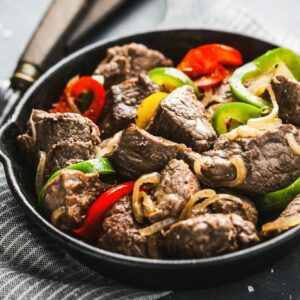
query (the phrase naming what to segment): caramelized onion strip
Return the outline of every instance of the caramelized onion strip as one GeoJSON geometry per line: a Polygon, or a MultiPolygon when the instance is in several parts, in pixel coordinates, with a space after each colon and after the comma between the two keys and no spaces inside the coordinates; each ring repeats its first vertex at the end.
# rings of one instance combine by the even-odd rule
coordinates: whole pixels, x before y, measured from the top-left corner
{"type": "Polygon", "coordinates": [[[137,179],[134,186],[132,200],[132,204],[134,215],[135,218],[138,223],[142,223],[144,217],[142,205],[142,197],[141,193],[142,191],[140,190],[143,185],[149,183],[154,185],[158,185],[160,182],[160,175],[158,172],[154,172],[149,174],[143,175],[137,179]]]}
{"type": "Polygon", "coordinates": [[[289,134],[285,134],[287,135],[285,136],[289,146],[296,155],[300,156],[300,146],[298,142],[297,142],[293,133],[287,133],[289,134]]]}
{"type": "MultiPolygon", "coordinates": [[[[188,218],[191,214],[193,208],[195,204],[196,203],[201,200],[206,198],[210,198],[216,195],[216,193],[214,190],[210,189],[203,189],[205,190],[201,190],[192,196],[191,198],[186,204],[184,208],[181,213],[179,218],[180,220],[188,218]]],[[[202,201],[201,203],[203,203],[202,201]]]]}
{"type": "Polygon", "coordinates": [[[42,151],[39,152],[40,155],[39,162],[37,166],[36,174],[35,179],[35,184],[36,192],[38,195],[43,186],[44,180],[44,172],[46,161],[46,152],[42,151]]]}
{"type": "MultiPolygon", "coordinates": [[[[241,184],[245,181],[247,173],[247,170],[244,162],[241,156],[237,155],[235,155],[231,157],[230,156],[229,160],[236,170],[236,178],[232,180],[228,181],[218,182],[218,186],[234,187],[241,184]]],[[[195,160],[194,166],[194,170],[196,174],[204,184],[211,186],[215,186],[215,183],[210,180],[202,173],[201,168],[201,161],[199,160],[195,160]]]]}
{"type": "Polygon", "coordinates": [[[140,229],[139,231],[142,236],[149,236],[161,231],[162,230],[168,227],[175,222],[175,219],[173,218],[167,218],[163,220],[155,223],[147,227],[140,229]]]}
{"type": "Polygon", "coordinates": [[[61,206],[59,207],[55,210],[53,212],[51,216],[51,223],[55,226],[57,227],[58,225],[59,220],[61,216],[62,216],[66,213],[66,209],[65,206],[61,206]]]}
{"type": "Polygon", "coordinates": [[[273,231],[275,231],[280,232],[291,228],[296,226],[300,224],[300,214],[296,214],[298,215],[295,215],[287,217],[281,217],[276,220],[272,222],[267,223],[262,226],[262,232],[263,234],[267,234],[273,231]]]}

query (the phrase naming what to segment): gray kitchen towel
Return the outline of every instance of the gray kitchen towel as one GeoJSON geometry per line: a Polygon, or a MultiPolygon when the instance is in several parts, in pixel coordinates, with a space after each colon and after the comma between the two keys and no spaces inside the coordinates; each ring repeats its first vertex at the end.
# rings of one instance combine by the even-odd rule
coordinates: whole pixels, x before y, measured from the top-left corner
{"type": "MultiPolygon", "coordinates": [[[[105,277],[91,270],[74,259],[68,254],[53,240],[38,228],[24,213],[21,206],[13,197],[7,185],[2,165],[0,165],[0,299],[150,299],[155,299],[169,294],[172,291],[151,291],[130,287],[105,277]]],[[[300,49],[298,40],[291,36],[274,29],[274,27],[266,23],[234,1],[226,1],[219,4],[203,15],[193,24],[186,23],[185,27],[191,25],[200,27],[233,31],[258,37],[296,50],[300,49]]],[[[174,6],[178,4],[177,10],[171,12],[180,15],[180,11],[184,12],[184,8],[180,9],[180,5],[186,5],[189,0],[181,1],[170,0],[174,6]]],[[[168,20],[164,25],[173,26],[168,20]]]]}

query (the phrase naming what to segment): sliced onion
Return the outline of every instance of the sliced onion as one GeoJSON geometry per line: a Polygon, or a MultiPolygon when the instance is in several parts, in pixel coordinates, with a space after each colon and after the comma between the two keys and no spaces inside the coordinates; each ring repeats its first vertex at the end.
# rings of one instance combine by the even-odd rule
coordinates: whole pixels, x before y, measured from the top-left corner
{"type": "Polygon", "coordinates": [[[234,129],[228,133],[226,135],[229,140],[234,140],[240,137],[241,138],[245,138],[256,137],[260,135],[260,131],[257,129],[253,127],[246,125],[242,125],[234,129]]]}
{"type": "Polygon", "coordinates": [[[132,204],[134,215],[135,218],[138,223],[142,223],[144,215],[143,216],[142,202],[142,198],[140,188],[145,184],[150,183],[154,185],[158,185],[160,182],[160,175],[158,172],[154,172],[149,174],[143,175],[137,179],[134,186],[132,200],[132,204]]]}
{"type": "Polygon", "coordinates": [[[296,214],[298,215],[295,215],[287,217],[281,217],[276,220],[272,222],[267,223],[262,226],[262,233],[265,234],[266,234],[272,231],[277,231],[281,232],[296,226],[300,224],[300,214],[296,214]]]}
{"type": "Polygon", "coordinates": [[[216,195],[216,192],[214,190],[210,189],[203,189],[205,190],[201,190],[192,196],[191,198],[186,204],[180,215],[179,219],[185,219],[190,216],[195,203],[202,199],[214,197],[212,196],[216,195]]]}
{"type": "Polygon", "coordinates": [[[102,148],[97,149],[97,158],[99,158],[103,157],[108,154],[112,152],[117,145],[121,137],[123,131],[119,131],[112,137],[108,139],[106,145],[102,148]]]}
{"type": "Polygon", "coordinates": [[[146,192],[142,191],[141,192],[140,194],[142,199],[143,215],[146,217],[148,217],[154,214],[156,210],[156,206],[150,197],[146,192]]]}
{"type": "Polygon", "coordinates": [[[32,116],[33,118],[33,111],[30,116],[29,121],[28,121],[30,125],[32,134],[32,138],[34,142],[35,143],[37,139],[37,132],[35,124],[33,121],[32,116]]]}
{"type": "Polygon", "coordinates": [[[76,113],[81,114],[81,111],[80,110],[75,103],[75,98],[73,97],[68,93],[66,95],[66,100],[68,104],[72,111],[72,112],[76,113]]]}
{"type": "Polygon", "coordinates": [[[57,227],[58,226],[58,222],[61,216],[65,214],[66,213],[66,209],[65,206],[61,206],[58,208],[52,213],[51,218],[51,223],[55,226],[57,227]]]}
{"type": "Polygon", "coordinates": [[[213,197],[205,200],[199,204],[197,206],[197,211],[202,211],[208,206],[217,201],[222,200],[231,201],[240,204],[242,207],[248,220],[252,222],[253,220],[252,214],[250,212],[250,204],[246,203],[248,202],[243,201],[239,198],[233,195],[227,194],[218,194],[213,197]]]}
{"type": "Polygon", "coordinates": [[[161,231],[162,230],[168,227],[175,222],[175,219],[173,218],[167,218],[163,220],[153,224],[147,227],[140,229],[139,231],[142,236],[149,236],[161,231]]]}
{"type": "MultiPolygon", "coordinates": [[[[229,160],[236,170],[236,178],[230,181],[226,181],[218,183],[219,186],[234,187],[244,182],[246,178],[247,172],[247,170],[244,162],[241,156],[237,155],[235,155],[231,157],[230,156],[229,160]]],[[[196,174],[204,184],[211,186],[215,186],[215,184],[202,173],[201,168],[201,161],[199,160],[195,160],[194,166],[194,170],[196,174]]]]}
{"type": "Polygon", "coordinates": [[[296,155],[300,156],[300,146],[298,142],[297,142],[293,133],[287,133],[285,137],[287,141],[289,146],[296,155]]]}
{"type": "Polygon", "coordinates": [[[267,129],[270,127],[266,128],[266,125],[272,125],[275,121],[277,119],[278,115],[279,108],[277,103],[276,98],[272,89],[270,85],[269,87],[268,85],[267,90],[269,93],[272,103],[273,107],[271,112],[266,116],[259,118],[249,119],[247,123],[247,125],[254,127],[258,129],[267,129]]]}
{"type": "Polygon", "coordinates": [[[206,107],[211,103],[213,102],[213,95],[212,88],[207,88],[209,89],[205,89],[204,96],[201,101],[204,106],[205,107],[206,107]]]}
{"type": "Polygon", "coordinates": [[[40,157],[39,162],[37,168],[35,179],[36,194],[37,193],[38,195],[43,186],[44,180],[44,172],[46,161],[46,152],[42,151],[40,151],[39,154],[40,157]]]}

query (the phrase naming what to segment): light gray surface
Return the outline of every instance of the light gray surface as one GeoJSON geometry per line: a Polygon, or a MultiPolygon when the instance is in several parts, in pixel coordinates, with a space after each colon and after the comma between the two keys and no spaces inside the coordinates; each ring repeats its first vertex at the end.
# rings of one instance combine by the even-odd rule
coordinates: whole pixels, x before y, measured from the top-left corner
{"type": "MultiPolygon", "coordinates": [[[[10,76],[15,66],[16,62],[31,34],[50,1],[51,0],[0,0],[0,78],[6,78],[10,76]]],[[[166,10],[166,0],[139,0],[135,6],[124,14],[120,14],[120,17],[116,20],[106,29],[104,33],[99,34],[99,38],[131,33],[152,28],[159,25],[163,20],[166,10]]],[[[252,11],[253,13],[265,18],[266,21],[271,22],[285,31],[294,34],[300,38],[300,20],[299,15],[300,5],[300,1],[294,0],[288,0],[284,1],[280,0],[240,0],[239,3],[252,11]]],[[[198,5],[197,7],[199,15],[209,10],[215,5],[223,0],[198,0],[198,5]]],[[[185,26],[185,20],[178,20],[178,26],[185,26]]],[[[176,6],[176,0],[169,1],[176,6]]]]}

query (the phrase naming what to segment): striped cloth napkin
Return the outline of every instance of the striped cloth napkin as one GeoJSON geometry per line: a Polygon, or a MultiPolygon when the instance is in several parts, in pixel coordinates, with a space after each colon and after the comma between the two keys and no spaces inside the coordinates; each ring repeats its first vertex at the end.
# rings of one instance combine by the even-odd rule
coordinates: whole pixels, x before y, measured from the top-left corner
{"type": "MultiPolygon", "coordinates": [[[[0,299],[7,299],[142,299],[156,299],[170,294],[173,291],[154,291],[140,289],[124,285],[95,272],[75,260],[54,241],[38,228],[24,213],[21,206],[13,197],[7,185],[2,165],[0,163],[0,299]]],[[[197,18],[185,18],[184,27],[192,26],[202,28],[217,29],[237,32],[258,37],[298,51],[300,44],[298,40],[291,36],[274,29],[273,25],[267,23],[241,6],[236,1],[224,1],[200,17],[199,11],[195,8],[193,14],[197,14],[197,18]],[[186,20],[198,20],[190,23],[186,20]]],[[[178,20],[183,19],[181,15],[185,13],[185,9],[188,1],[192,1],[191,5],[197,5],[197,1],[185,0],[186,1],[170,0],[176,9],[168,12],[164,26],[174,26],[179,27],[178,20]],[[171,23],[176,19],[176,25],[171,23]],[[172,18],[175,14],[176,18],[172,18]]],[[[172,4],[167,2],[169,6],[172,4]]]]}

